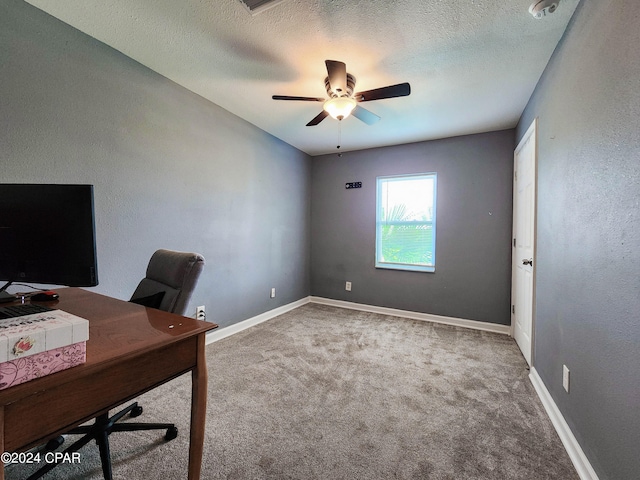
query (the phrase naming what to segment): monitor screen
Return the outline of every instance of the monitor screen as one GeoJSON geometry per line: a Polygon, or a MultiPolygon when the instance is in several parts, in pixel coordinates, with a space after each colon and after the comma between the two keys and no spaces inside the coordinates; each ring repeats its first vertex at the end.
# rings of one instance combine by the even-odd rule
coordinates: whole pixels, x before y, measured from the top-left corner
{"type": "Polygon", "coordinates": [[[93,185],[9,184],[0,184],[0,282],[25,282],[71,286],[94,286],[98,284],[94,214],[93,185]]]}

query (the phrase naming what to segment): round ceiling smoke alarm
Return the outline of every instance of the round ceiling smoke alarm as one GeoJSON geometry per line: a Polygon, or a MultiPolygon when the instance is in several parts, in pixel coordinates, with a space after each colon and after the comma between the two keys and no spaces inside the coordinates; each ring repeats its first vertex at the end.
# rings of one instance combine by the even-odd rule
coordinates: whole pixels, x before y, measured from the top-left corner
{"type": "Polygon", "coordinates": [[[558,6],[560,0],[540,0],[533,3],[529,8],[529,12],[534,18],[539,19],[547,15],[555,12],[558,6]]]}

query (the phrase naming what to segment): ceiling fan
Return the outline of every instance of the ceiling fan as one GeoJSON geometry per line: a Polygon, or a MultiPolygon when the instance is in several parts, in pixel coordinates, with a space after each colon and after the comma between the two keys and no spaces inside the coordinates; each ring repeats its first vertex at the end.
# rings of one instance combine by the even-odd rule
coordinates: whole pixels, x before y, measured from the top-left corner
{"type": "Polygon", "coordinates": [[[325,60],[328,75],[325,79],[325,86],[329,99],[318,97],[310,97],[273,95],[272,99],[281,100],[324,102],[323,110],[305,126],[316,126],[329,115],[338,120],[342,120],[352,114],[357,118],[370,126],[380,120],[379,116],[362,107],[358,103],[363,102],[410,95],[410,83],[403,83],[355,93],[354,90],[356,81],[355,77],[346,71],[346,64],[342,62],[333,60],[325,60]]]}

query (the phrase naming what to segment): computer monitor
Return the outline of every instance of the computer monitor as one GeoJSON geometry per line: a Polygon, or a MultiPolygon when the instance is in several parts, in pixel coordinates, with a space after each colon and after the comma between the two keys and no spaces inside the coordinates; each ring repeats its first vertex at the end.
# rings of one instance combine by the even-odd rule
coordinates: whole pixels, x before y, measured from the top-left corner
{"type": "Polygon", "coordinates": [[[98,284],[94,214],[93,185],[31,184],[0,184],[0,291],[4,290],[13,282],[47,284],[66,286],[94,286],[98,284]]]}

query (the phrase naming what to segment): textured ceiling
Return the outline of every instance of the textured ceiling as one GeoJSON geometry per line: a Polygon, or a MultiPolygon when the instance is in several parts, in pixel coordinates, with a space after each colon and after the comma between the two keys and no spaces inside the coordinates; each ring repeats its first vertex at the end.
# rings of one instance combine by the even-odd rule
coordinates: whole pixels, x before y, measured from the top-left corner
{"type": "Polygon", "coordinates": [[[341,151],[427,140],[514,127],[579,0],[562,0],[556,12],[536,21],[528,12],[531,0],[285,0],[253,16],[239,0],[27,0],[31,4],[47,12],[288,143],[312,155],[335,152],[340,137],[341,151]],[[410,96],[369,102],[363,105],[383,119],[370,127],[352,116],[341,122],[328,118],[315,127],[304,126],[322,109],[322,103],[273,101],[271,94],[324,97],[325,59],[345,61],[348,72],[356,77],[358,91],[409,81],[412,91],[410,96]]]}

